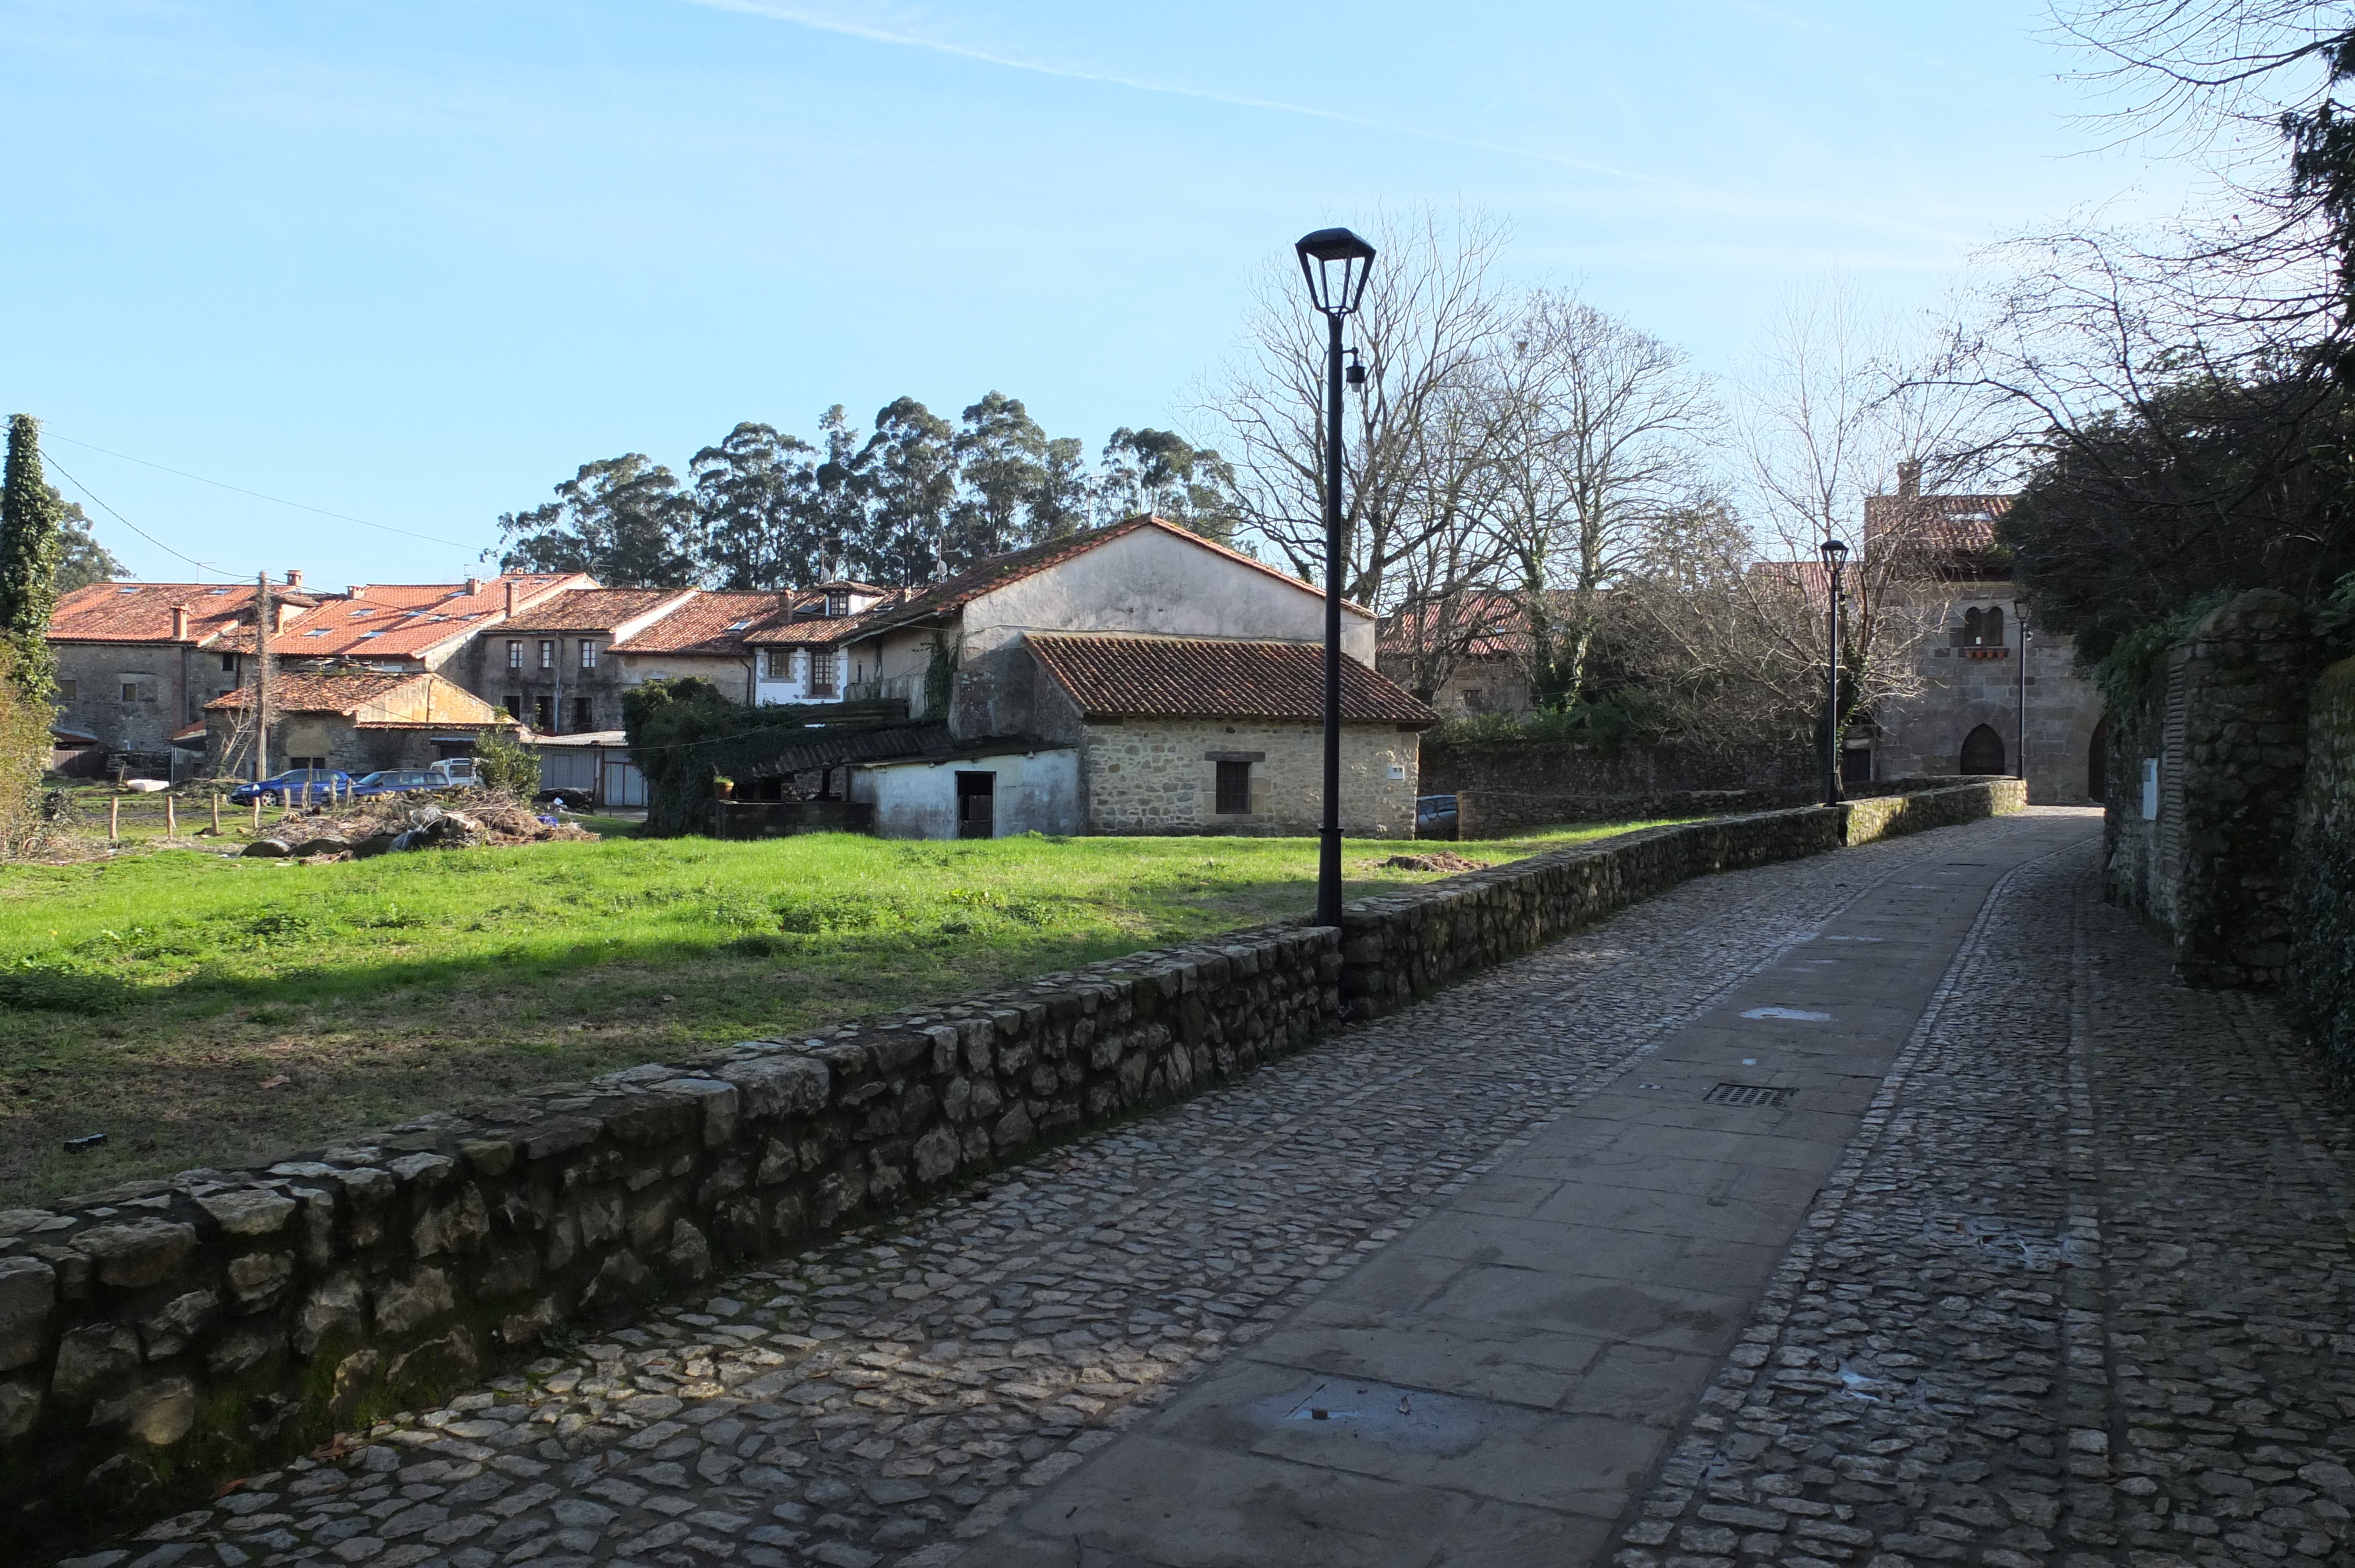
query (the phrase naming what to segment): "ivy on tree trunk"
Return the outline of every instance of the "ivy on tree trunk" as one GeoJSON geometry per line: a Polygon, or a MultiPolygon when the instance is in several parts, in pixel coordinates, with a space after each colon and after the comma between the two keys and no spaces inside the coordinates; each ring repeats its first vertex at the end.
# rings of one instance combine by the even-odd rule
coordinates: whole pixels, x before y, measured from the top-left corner
{"type": "Polygon", "coordinates": [[[46,638],[57,599],[56,573],[64,548],[63,509],[55,492],[45,483],[39,455],[37,421],[28,414],[11,416],[5,463],[5,495],[0,495],[0,639],[10,644],[12,681],[32,704],[48,705],[54,693],[55,662],[46,638]]]}

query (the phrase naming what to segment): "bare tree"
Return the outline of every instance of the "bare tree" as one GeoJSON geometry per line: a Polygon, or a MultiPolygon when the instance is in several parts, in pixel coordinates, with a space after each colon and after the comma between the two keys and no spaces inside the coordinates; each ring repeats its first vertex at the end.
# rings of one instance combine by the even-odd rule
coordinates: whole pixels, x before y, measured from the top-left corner
{"type": "MultiPolygon", "coordinates": [[[[1476,444],[1462,440],[1462,404],[1476,394],[1479,366],[1499,334],[1503,315],[1490,271],[1503,238],[1503,226],[1477,213],[1460,213],[1452,223],[1427,208],[1373,226],[1379,255],[1361,312],[1349,322],[1350,337],[1368,372],[1363,394],[1349,399],[1344,519],[1347,597],[1379,608],[1397,601],[1399,570],[1449,530],[1479,527],[1472,471],[1487,461],[1476,444]]],[[[1321,577],[1325,551],[1323,514],[1326,328],[1306,300],[1291,255],[1270,264],[1239,355],[1194,410],[1231,467],[1233,495],[1243,530],[1307,577],[1321,577]]]]}
{"type": "Polygon", "coordinates": [[[1747,513],[1764,554],[1787,567],[1748,573],[1742,591],[1753,600],[1744,612],[1764,659],[1823,668],[1819,628],[1826,590],[1817,555],[1821,542],[1835,537],[1851,545],[1842,684],[1844,718],[1915,685],[1912,652],[1930,630],[1923,609],[1935,570],[1942,518],[1934,505],[1883,508],[1879,525],[1858,534],[1871,498],[1891,489],[1902,472],[1931,488],[1981,472],[1987,448],[1977,423],[1982,403],[1966,389],[1916,367],[1894,323],[1862,305],[1846,281],[1834,281],[1785,300],[1739,390],[1736,425],[1747,513]]]}
{"type": "Polygon", "coordinates": [[[1539,291],[1526,299],[1504,351],[1491,356],[1487,379],[1492,459],[1499,470],[1498,528],[1520,601],[1533,688],[1547,706],[1573,702],[1585,684],[1602,593],[1636,554],[1659,520],[1673,514],[1694,488],[1718,418],[1707,383],[1679,350],[1565,293],[1539,291]]]}

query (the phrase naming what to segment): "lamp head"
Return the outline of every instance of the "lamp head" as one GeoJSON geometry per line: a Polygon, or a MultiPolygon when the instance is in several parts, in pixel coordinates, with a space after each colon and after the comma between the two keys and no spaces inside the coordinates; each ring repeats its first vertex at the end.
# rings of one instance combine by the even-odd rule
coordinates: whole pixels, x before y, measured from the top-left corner
{"type": "Polygon", "coordinates": [[[1849,554],[1849,546],[1836,536],[1826,538],[1819,546],[1819,553],[1828,568],[1836,571],[1843,567],[1849,554]]]}
{"type": "Polygon", "coordinates": [[[1296,241],[1295,250],[1316,309],[1331,316],[1352,313],[1359,306],[1376,251],[1373,246],[1344,227],[1317,230],[1296,241]]]}

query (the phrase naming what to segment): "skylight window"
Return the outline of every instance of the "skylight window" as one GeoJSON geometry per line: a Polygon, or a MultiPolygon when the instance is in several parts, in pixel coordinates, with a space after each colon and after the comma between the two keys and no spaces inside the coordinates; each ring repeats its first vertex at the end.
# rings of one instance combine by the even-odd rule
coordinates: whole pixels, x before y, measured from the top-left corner
{"type": "Polygon", "coordinates": [[[119,588],[118,593],[124,595],[136,595],[141,589],[136,586],[126,586],[119,588]]]}
{"type": "Polygon", "coordinates": [[[374,614],[373,609],[357,609],[348,612],[352,618],[363,618],[374,614]]]}
{"type": "Polygon", "coordinates": [[[379,637],[384,634],[378,630],[370,630],[360,633],[360,640],[368,640],[379,637]]]}
{"type": "Polygon", "coordinates": [[[305,631],[304,636],[314,638],[327,636],[329,632],[327,629],[317,629],[305,631]]]}
{"type": "Polygon", "coordinates": [[[730,632],[745,630],[752,623],[749,620],[739,620],[730,624],[727,629],[730,632]]]}

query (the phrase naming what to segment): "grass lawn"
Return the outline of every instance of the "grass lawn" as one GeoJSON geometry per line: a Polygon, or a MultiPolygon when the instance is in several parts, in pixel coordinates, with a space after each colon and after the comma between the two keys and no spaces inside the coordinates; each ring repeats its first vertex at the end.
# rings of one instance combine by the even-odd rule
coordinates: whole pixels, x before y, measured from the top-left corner
{"type": "MultiPolygon", "coordinates": [[[[946,843],[822,835],[753,842],[616,838],[314,864],[228,858],[216,849],[141,848],[63,863],[0,865],[0,1206],[193,1166],[249,1164],[360,1128],[547,1084],[1007,984],[1032,974],[1308,911],[1313,904],[1313,839],[1016,839],[946,843]],[[101,1130],[104,1146],[69,1154],[62,1140],[101,1130]]],[[[1627,829],[1622,824],[1561,829],[1499,842],[1424,845],[1492,863],[1627,829]]],[[[1379,864],[1412,843],[1353,844],[1347,868],[1353,897],[1435,878],[1379,864]]]]}

